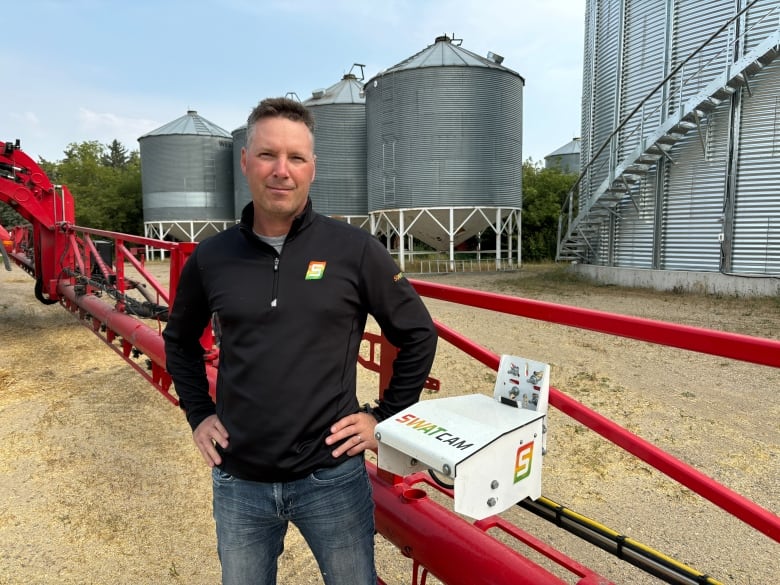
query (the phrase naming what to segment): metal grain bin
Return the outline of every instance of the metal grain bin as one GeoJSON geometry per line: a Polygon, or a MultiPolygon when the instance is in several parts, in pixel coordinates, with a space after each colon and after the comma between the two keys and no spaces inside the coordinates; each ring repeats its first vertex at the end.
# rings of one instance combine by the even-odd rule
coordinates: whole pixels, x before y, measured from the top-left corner
{"type": "Polygon", "coordinates": [[[144,135],[139,138],[142,178],[144,222],[204,222],[233,220],[233,200],[232,137],[228,132],[198,115],[196,111],[188,111],[186,115],[144,135]]]}
{"type": "Polygon", "coordinates": [[[248,184],[241,168],[241,152],[246,143],[247,126],[244,124],[232,132],[233,144],[232,160],[233,176],[234,204],[234,218],[239,221],[243,209],[252,199],[248,184]]]}
{"type": "Polygon", "coordinates": [[[776,278],[780,271],[780,201],[776,186],[780,171],[777,161],[777,97],[780,86],[780,0],[730,3],[693,0],[671,3],[662,11],[653,0],[588,0],[586,4],[581,161],[587,170],[580,185],[579,212],[558,248],[575,251],[576,256],[559,254],[559,258],[619,268],[711,272],[726,275],[765,275],[776,278]]]}
{"type": "Polygon", "coordinates": [[[500,65],[501,58],[489,59],[481,57],[457,45],[448,36],[442,36],[426,49],[369,80],[365,86],[366,100],[369,211],[404,208],[471,206],[496,206],[521,207],[522,187],[522,95],[524,80],[519,74],[500,65]]]}
{"type": "Polygon", "coordinates": [[[545,168],[553,168],[565,173],[579,173],[580,161],[580,137],[575,137],[569,142],[544,157],[545,164],[545,168]]]}
{"type": "Polygon", "coordinates": [[[316,178],[312,185],[310,193],[315,209],[326,215],[348,217],[366,217],[368,213],[368,201],[366,163],[366,123],[365,100],[362,84],[354,74],[348,72],[339,82],[324,90],[317,90],[304,103],[313,114],[315,121],[316,178]]]}

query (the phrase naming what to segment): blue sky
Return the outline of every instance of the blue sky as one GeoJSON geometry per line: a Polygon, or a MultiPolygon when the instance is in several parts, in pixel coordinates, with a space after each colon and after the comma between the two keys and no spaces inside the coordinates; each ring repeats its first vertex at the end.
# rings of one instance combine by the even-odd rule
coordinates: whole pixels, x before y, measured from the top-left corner
{"type": "Polygon", "coordinates": [[[525,77],[524,100],[523,158],[538,161],[579,134],[585,0],[320,0],[125,0],[26,0],[5,8],[0,68],[3,74],[0,104],[0,140],[21,140],[22,149],[35,159],[61,160],[67,144],[89,140],[122,142],[128,149],[138,150],[138,137],[185,114],[189,108],[231,133],[245,122],[246,115],[261,98],[294,92],[304,101],[313,90],[334,84],[357,63],[364,64],[365,81],[424,49],[443,33],[462,40],[461,46],[484,57],[489,51],[504,56],[503,65],[525,77]]]}

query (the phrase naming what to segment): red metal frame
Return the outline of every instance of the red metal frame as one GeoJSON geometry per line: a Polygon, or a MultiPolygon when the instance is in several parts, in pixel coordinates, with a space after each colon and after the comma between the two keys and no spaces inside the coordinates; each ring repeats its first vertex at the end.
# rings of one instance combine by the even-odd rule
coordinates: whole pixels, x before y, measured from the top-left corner
{"type": "Polygon", "coordinates": [[[395,476],[391,479],[369,462],[369,468],[376,506],[376,523],[378,532],[398,547],[404,555],[414,559],[416,565],[448,585],[532,585],[537,584],[556,585],[568,583],[496,539],[488,530],[497,529],[546,557],[578,578],[577,585],[607,585],[611,583],[593,571],[500,517],[492,516],[471,524],[429,498],[427,490],[416,487],[422,484],[452,498],[453,492],[438,485],[425,473],[416,473],[404,478],[395,476]]]}
{"type": "Polygon", "coordinates": [[[481,308],[499,312],[633,339],[773,367],[780,367],[780,342],[774,340],[629,316],[529,299],[525,299],[421,281],[414,281],[415,288],[423,296],[447,301],[457,304],[481,308]]]}
{"type": "MultiPolygon", "coordinates": [[[[461,304],[600,332],[758,364],[780,367],[780,341],[615,314],[569,306],[459,288],[422,281],[413,281],[415,287],[421,295],[461,304]]],[[[773,539],[780,542],[780,517],[758,505],[578,402],[556,388],[550,387],[550,404],[584,425],[773,539]]],[[[439,336],[490,368],[497,369],[500,357],[437,322],[439,336]]]]}
{"type": "MultiPolygon", "coordinates": [[[[59,302],[144,377],[170,402],[177,404],[166,369],[161,321],[152,321],[152,326],[124,311],[125,299],[132,289],[125,272],[127,262],[136,270],[163,306],[173,303],[179,272],[196,244],[168,242],[74,226],[73,200],[66,188],[53,186],[40,168],[19,149],[0,142],[0,200],[13,206],[33,227],[16,227],[10,235],[9,257],[36,279],[36,294],[43,302],[59,302]],[[170,255],[169,292],[152,277],[134,246],[164,249],[170,255]],[[112,281],[113,302],[109,302],[90,278],[93,261],[104,278],[112,281]],[[101,260],[93,238],[112,239],[115,252],[113,266],[101,260]]],[[[376,499],[377,530],[414,561],[414,583],[431,573],[447,584],[557,584],[565,582],[487,533],[496,529],[530,547],[579,578],[578,585],[606,584],[607,580],[497,516],[472,524],[435,502],[420,485],[451,495],[419,473],[403,479],[368,465],[376,499]]],[[[780,367],[780,341],[764,339],[458,288],[416,280],[412,282],[422,296],[500,312],[774,367],[780,367]]],[[[550,404],[774,540],[780,543],[780,518],[555,389],[550,389],[550,404]]],[[[360,357],[360,365],[378,373],[380,394],[389,382],[396,351],[382,335],[366,334],[368,357],[360,357]]],[[[438,322],[439,337],[490,368],[497,368],[500,357],[438,322]]],[[[210,329],[202,337],[211,392],[215,396],[218,355],[210,329]]],[[[425,387],[438,391],[438,381],[430,378],[425,387]]]]}

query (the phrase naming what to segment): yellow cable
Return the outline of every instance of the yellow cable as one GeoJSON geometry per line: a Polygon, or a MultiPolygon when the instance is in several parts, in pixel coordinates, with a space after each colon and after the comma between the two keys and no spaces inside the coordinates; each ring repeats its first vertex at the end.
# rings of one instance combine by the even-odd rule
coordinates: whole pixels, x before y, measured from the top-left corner
{"type": "Polygon", "coordinates": [[[627,537],[613,530],[598,522],[561,505],[543,496],[536,501],[553,510],[558,514],[561,514],[593,529],[599,532],[620,540],[625,544],[629,544],[633,548],[639,550],[656,559],[661,559],[665,562],[690,575],[697,578],[706,577],[706,583],[709,585],[725,585],[720,582],[660,552],[629,537],[627,537]]]}

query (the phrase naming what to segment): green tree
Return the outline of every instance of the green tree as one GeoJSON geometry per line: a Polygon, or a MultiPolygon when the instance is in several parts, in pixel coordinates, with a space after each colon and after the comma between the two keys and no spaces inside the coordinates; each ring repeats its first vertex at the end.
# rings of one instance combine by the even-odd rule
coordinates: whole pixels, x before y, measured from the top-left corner
{"type": "Polygon", "coordinates": [[[540,164],[536,164],[530,159],[523,164],[522,242],[522,257],[524,261],[535,262],[556,259],[558,219],[562,206],[569,191],[577,179],[577,173],[565,173],[557,168],[545,168],[540,164]]]}
{"type": "Polygon", "coordinates": [[[65,158],[57,163],[41,160],[41,165],[52,181],[67,185],[74,198],[76,223],[82,226],[139,235],[143,233],[142,196],[140,158],[136,150],[130,153],[115,139],[110,145],[103,145],[96,141],[87,141],[80,143],[72,143],[65,149],[65,158]]]}
{"type": "Polygon", "coordinates": [[[19,225],[23,225],[27,223],[26,220],[9,205],[0,202],[0,225],[10,230],[10,228],[19,225]]]}
{"type": "Polygon", "coordinates": [[[107,167],[119,169],[125,169],[129,161],[127,150],[118,140],[114,139],[110,144],[106,145],[106,152],[101,157],[101,164],[107,167]]]}
{"type": "Polygon", "coordinates": [[[114,231],[139,235],[143,234],[143,209],[140,158],[137,151],[133,151],[119,174],[115,192],[110,202],[114,221],[114,231]]]}

